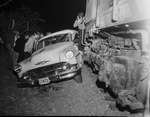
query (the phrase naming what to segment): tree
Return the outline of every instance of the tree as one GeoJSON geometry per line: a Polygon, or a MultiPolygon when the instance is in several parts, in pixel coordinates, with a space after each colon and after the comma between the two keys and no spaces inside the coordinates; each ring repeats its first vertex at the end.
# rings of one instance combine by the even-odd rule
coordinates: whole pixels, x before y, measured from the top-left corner
{"type": "Polygon", "coordinates": [[[31,34],[38,31],[40,32],[41,31],[38,24],[39,22],[43,22],[44,20],[41,18],[39,13],[35,11],[32,11],[30,7],[26,6],[25,4],[21,4],[21,5],[16,7],[12,5],[8,5],[8,2],[12,1],[11,3],[14,1],[10,0],[9,1],[1,5],[0,6],[0,38],[1,36],[3,40],[5,47],[4,45],[7,54],[8,64],[8,68],[12,70],[14,65],[14,63],[16,63],[17,59],[18,58],[13,56],[16,54],[16,53],[13,48],[14,46],[16,34],[16,32],[19,32],[20,35],[31,34]],[[15,62],[14,61],[15,59],[15,62]]]}
{"type": "Polygon", "coordinates": [[[9,0],[7,1],[2,4],[0,4],[0,7],[2,7],[6,5],[13,0],[9,0]]]}
{"type": "Polygon", "coordinates": [[[3,8],[2,6],[0,13],[0,35],[3,39],[3,35],[7,33],[8,32],[19,31],[20,35],[28,33],[29,35],[29,33],[33,33],[39,31],[41,31],[39,27],[39,22],[43,22],[45,21],[41,18],[39,13],[35,11],[32,11],[30,7],[24,4],[21,4],[21,5],[14,9],[14,6],[12,9],[10,6],[8,10],[8,5],[6,9],[5,7],[3,8]]]}

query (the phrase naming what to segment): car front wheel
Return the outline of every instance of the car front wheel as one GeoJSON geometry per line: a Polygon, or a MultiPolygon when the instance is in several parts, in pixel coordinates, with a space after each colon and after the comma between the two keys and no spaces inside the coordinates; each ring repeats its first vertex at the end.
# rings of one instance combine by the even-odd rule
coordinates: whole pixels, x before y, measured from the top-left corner
{"type": "Polygon", "coordinates": [[[77,75],[79,76],[74,77],[75,82],[80,83],[82,83],[82,75],[77,75]]]}

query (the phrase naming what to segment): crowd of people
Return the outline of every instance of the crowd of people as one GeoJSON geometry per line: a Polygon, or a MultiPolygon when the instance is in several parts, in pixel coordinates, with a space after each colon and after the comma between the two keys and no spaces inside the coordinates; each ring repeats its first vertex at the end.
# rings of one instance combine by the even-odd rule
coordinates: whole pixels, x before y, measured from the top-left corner
{"type": "MultiPolygon", "coordinates": [[[[20,55],[19,52],[15,51],[16,43],[19,38],[20,41],[20,35],[18,31],[11,31],[6,33],[5,33],[3,37],[0,37],[0,46],[4,48],[3,50],[4,50],[6,54],[3,55],[5,55],[5,59],[7,64],[7,68],[10,70],[13,70],[14,65],[18,62],[18,59],[20,55]]],[[[24,52],[23,59],[29,58],[28,57],[32,54],[35,49],[35,45],[38,40],[39,39],[44,36],[42,33],[37,32],[31,35],[25,35],[24,38],[25,42],[23,52],[24,52]]],[[[83,46],[83,42],[82,41],[84,40],[85,26],[85,18],[83,13],[81,11],[77,16],[77,18],[74,23],[73,26],[75,28],[77,27],[78,28],[79,36],[79,48],[82,52],[84,48],[83,46]]],[[[46,33],[48,34],[52,33],[50,32],[46,33]]]]}
{"type": "MultiPolygon", "coordinates": [[[[15,51],[16,43],[19,38],[20,41],[20,36],[18,31],[10,31],[12,32],[8,32],[4,34],[3,38],[1,37],[0,36],[0,41],[1,51],[2,51],[6,54],[3,54],[5,61],[7,64],[7,66],[5,67],[9,68],[7,69],[12,71],[13,69],[15,64],[17,64],[19,56],[19,52],[15,51]]],[[[39,39],[44,36],[42,33],[37,32],[31,35],[25,35],[24,40],[25,38],[26,43],[24,45],[24,55],[23,59],[25,59],[29,57],[35,49],[35,44],[38,40],[39,39]]],[[[23,47],[18,46],[21,48],[23,47]]]]}

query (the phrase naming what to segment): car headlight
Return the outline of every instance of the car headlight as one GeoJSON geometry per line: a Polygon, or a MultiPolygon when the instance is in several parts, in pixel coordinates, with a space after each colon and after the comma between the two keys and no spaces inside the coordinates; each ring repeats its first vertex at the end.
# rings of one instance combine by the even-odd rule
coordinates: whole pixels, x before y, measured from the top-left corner
{"type": "Polygon", "coordinates": [[[22,66],[18,64],[14,66],[14,71],[18,73],[21,72],[22,68],[22,66]]]}
{"type": "Polygon", "coordinates": [[[73,58],[74,54],[72,51],[67,51],[66,53],[66,57],[69,59],[73,58]]]}

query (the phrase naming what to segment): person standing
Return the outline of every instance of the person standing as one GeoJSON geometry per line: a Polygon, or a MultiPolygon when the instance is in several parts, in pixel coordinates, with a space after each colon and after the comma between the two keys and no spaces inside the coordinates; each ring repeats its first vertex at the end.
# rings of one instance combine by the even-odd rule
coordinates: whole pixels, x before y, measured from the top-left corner
{"type": "Polygon", "coordinates": [[[27,35],[26,37],[25,35],[25,39],[27,39],[26,44],[25,42],[24,55],[24,59],[28,58],[28,56],[29,58],[32,53],[35,39],[32,34],[31,36],[27,35]]]}
{"type": "Polygon", "coordinates": [[[85,35],[85,19],[84,14],[85,13],[81,12],[77,15],[77,18],[74,23],[73,26],[74,27],[78,27],[79,37],[79,50],[83,51],[84,49],[83,43],[85,35]]]}
{"type": "Polygon", "coordinates": [[[0,53],[3,48],[3,45],[4,43],[1,36],[0,37],[0,53]]]}
{"type": "Polygon", "coordinates": [[[16,50],[15,52],[16,42],[20,37],[19,32],[17,31],[15,31],[15,35],[13,49],[13,65],[14,67],[16,63],[17,64],[19,56],[19,54],[16,50]]]}
{"type": "Polygon", "coordinates": [[[4,39],[4,44],[6,52],[8,56],[7,55],[8,63],[8,67],[7,65],[8,69],[13,70],[14,62],[14,51],[15,41],[16,41],[18,37],[18,33],[15,32],[17,31],[10,31],[6,33],[5,32],[4,39]]]}
{"type": "Polygon", "coordinates": [[[0,44],[3,44],[4,43],[1,37],[0,38],[0,44]]]}
{"type": "Polygon", "coordinates": [[[34,50],[35,52],[35,45],[40,38],[43,37],[43,34],[42,34],[38,32],[36,33],[35,33],[32,35],[31,36],[27,35],[26,34],[25,39],[28,39],[26,43],[25,44],[24,53],[25,51],[24,59],[29,58],[27,57],[31,57],[30,56],[33,52],[34,50]]]}

